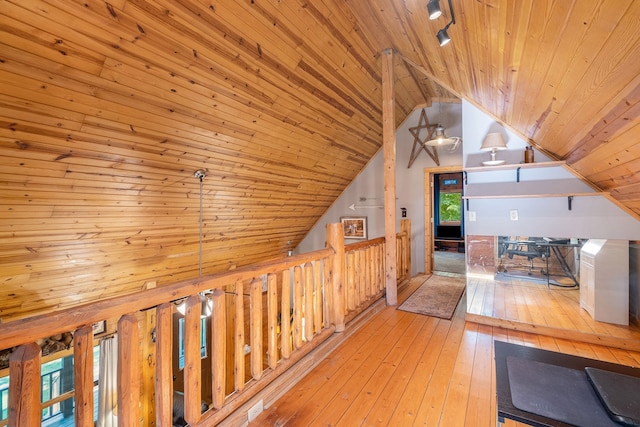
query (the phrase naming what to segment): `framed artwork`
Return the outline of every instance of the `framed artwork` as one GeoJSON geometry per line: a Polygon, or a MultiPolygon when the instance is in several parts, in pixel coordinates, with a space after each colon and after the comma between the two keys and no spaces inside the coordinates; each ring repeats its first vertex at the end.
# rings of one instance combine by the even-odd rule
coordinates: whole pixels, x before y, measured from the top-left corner
{"type": "Polygon", "coordinates": [[[93,330],[93,334],[96,335],[101,334],[106,332],[106,320],[104,320],[93,324],[92,326],[93,330]]]}
{"type": "Polygon", "coordinates": [[[343,226],[344,230],[344,235],[345,239],[367,239],[367,216],[350,216],[348,217],[341,217],[341,222],[343,226]]]}

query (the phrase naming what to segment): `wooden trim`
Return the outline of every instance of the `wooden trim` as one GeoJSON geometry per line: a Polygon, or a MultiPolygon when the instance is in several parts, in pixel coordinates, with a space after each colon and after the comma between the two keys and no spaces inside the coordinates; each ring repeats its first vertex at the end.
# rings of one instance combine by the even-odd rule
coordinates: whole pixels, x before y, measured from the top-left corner
{"type": "Polygon", "coordinates": [[[636,352],[640,352],[640,341],[606,335],[591,333],[586,333],[574,330],[557,328],[511,320],[469,313],[465,313],[465,321],[485,325],[497,327],[510,330],[536,334],[557,338],[622,349],[636,352]]]}
{"type": "Polygon", "coordinates": [[[452,172],[459,172],[463,170],[462,165],[455,165],[432,168],[424,168],[424,175],[424,243],[425,247],[424,272],[429,275],[433,272],[434,242],[434,236],[433,232],[434,228],[433,207],[434,193],[433,178],[434,174],[452,172]]]}
{"type": "Polygon", "coordinates": [[[156,308],[156,363],[155,386],[156,410],[156,425],[171,425],[172,421],[173,396],[172,387],[166,386],[173,383],[172,362],[173,316],[173,308],[171,303],[163,303],[156,308]]]}
{"type": "MultiPolygon", "coordinates": [[[[131,426],[138,424],[140,412],[139,406],[140,400],[140,389],[141,377],[140,360],[141,355],[140,348],[139,326],[136,316],[132,314],[128,314],[121,317],[118,323],[118,352],[117,375],[118,384],[121,385],[118,389],[117,397],[118,405],[118,426],[131,426]]],[[[193,419],[194,422],[197,418],[193,419]]]]}

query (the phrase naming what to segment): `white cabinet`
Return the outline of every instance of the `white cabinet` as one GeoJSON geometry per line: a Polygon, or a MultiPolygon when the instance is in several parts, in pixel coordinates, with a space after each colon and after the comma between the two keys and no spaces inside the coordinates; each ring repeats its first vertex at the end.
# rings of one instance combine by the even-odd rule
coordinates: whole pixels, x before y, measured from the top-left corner
{"type": "Polygon", "coordinates": [[[580,271],[580,306],[588,312],[595,320],[605,322],[623,325],[628,325],[629,317],[629,243],[625,240],[617,240],[591,239],[581,248],[580,271]]]}

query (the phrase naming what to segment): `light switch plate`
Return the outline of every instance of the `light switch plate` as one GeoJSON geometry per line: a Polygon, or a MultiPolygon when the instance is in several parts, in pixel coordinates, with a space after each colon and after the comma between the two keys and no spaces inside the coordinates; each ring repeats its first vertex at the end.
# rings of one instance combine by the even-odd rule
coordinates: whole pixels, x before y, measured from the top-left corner
{"type": "Polygon", "coordinates": [[[518,221],[518,211],[516,210],[511,210],[510,213],[510,220],[513,221],[518,221]]]}
{"type": "Polygon", "coordinates": [[[468,218],[470,222],[476,221],[476,212],[474,211],[469,211],[468,214],[468,218]]]}

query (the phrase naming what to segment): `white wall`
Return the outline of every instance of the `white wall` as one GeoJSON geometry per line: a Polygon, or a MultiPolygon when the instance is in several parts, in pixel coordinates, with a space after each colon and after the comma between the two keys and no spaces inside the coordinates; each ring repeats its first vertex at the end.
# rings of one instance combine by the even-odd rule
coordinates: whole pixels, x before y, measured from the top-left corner
{"type": "MultiPolygon", "coordinates": [[[[523,235],[543,237],[590,238],[640,240],[640,223],[603,196],[599,195],[563,167],[550,168],[521,169],[521,182],[516,182],[516,171],[469,172],[466,195],[490,195],[518,193],[532,194],[563,193],[593,193],[594,196],[574,197],[570,211],[568,197],[470,199],[469,210],[465,210],[465,232],[471,235],[523,235]],[[509,220],[511,210],[518,210],[518,221],[509,220]],[[476,221],[469,221],[469,212],[475,212],[476,221]]],[[[462,108],[463,120],[463,147],[466,167],[480,166],[483,160],[488,160],[490,155],[480,151],[480,146],[485,135],[490,132],[501,132],[507,138],[508,150],[497,152],[496,159],[506,159],[505,164],[520,164],[523,160],[523,153],[527,143],[468,102],[463,101],[462,108]]],[[[542,153],[535,151],[535,162],[549,160],[542,153]]]]}
{"type": "MultiPolygon", "coordinates": [[[[465,234],[484,235],[525,235],[549,237],[603,238],[640,240],[640,223],[602,196],[591,197],[575,197],[569,212],[567,197],[507,199],[470,200],[470,209],[476,213],[476,222],[468,222],[468,213],[465,208],[465,234]],[[519,211],[519,221],[510,221],[509,212],[514,209],[519,211]]],[[[490,132],[501,131],[507,137],[508,149],[497,154],[497,158],[513,164],[522,162],[524,148],[527,143],[464,100],[461,104],[442,104],[442,124],[446,127],[448,136],[463,136],[462,148],[453,153],[439,151],[441,166],[463,164],[468,167],[479,166],[483,160],[489,160],[489,154],[479,149],[485,135],[490,132]]],[[[325,247],[327,223],[339,222],[341,216],[365,215],[368,219],[369,238],[384,236],[383,208],[362,208],[354,211],[347,208],[352,204],[359,206],[383,204],[383,154],[381,150],[319,220],[296,249],[299,254],[325,247]]],[[[405,207],[412,225],[412,275],[424,270],[424,168],[437,166],[423,151],[409,170],[407,166],[414,139],[408,129],[418,124],[420,109],[416,109],[397,130],[397,191],[396,213],[398,224],[401,219],[401,207],[405,207]]],[[[476,184],[477,191],[498,191],[520,184],[529,191],[544,193],[558,191],[588,192],[593,190],[562,168],[521,170],[522,182],[515,185],[515,171],[468,173],[469,183],[476,184]]],[[[436,123],[439,116],[438,103],[426,110],[430,121],[436,123]]],[[[541,152],[535,152],[535,162],[548,160],[541,152]]]]}
{"type": "MultiPolygon", "coordinates": [[[[396,214],[398,231],[401,218],[401,207],[407,208],[407,218],[411,220],[412,232],[412,275],[424,270],[424,168],[437,167],[435,163],[424,151],[420,153],[410,168],[407,168],[412,149],[414,138],[408,128],[418,126],[421,108],[409,115],[396,132],[396,156],[397,160],[396,187],[396,214]]],[[[384,210],[380,208],[361,208],[354,211],[348,208],[352,203],[357,206],[384,205],[383,162],[383,153],[381,149],[321,218],[298,246],[295,252],[302,253],[325,247],[326,234],[325,229],[327,223],[339,222],[341,216],[367,215],[369,239],[384,236],[384,210]],[[366,197],[365,201],[359,200],[366,197]]],[[[430,123],[441,122],[446,129],[446,136],[462,136],[462,108],[461,104],[443,103],[440,111],[439,103],[425,109],[430,123]]],[[[441,166],[462,165],[462,149],[460,145],[455,152],[449,152],[445,149],[439,148],[438,155],[441,166]]],[[[427,130],[423,130],[419,137],[424,138],[427,130]]],[[[345,242],[352,243],[353,239],[345,242]]]]}

